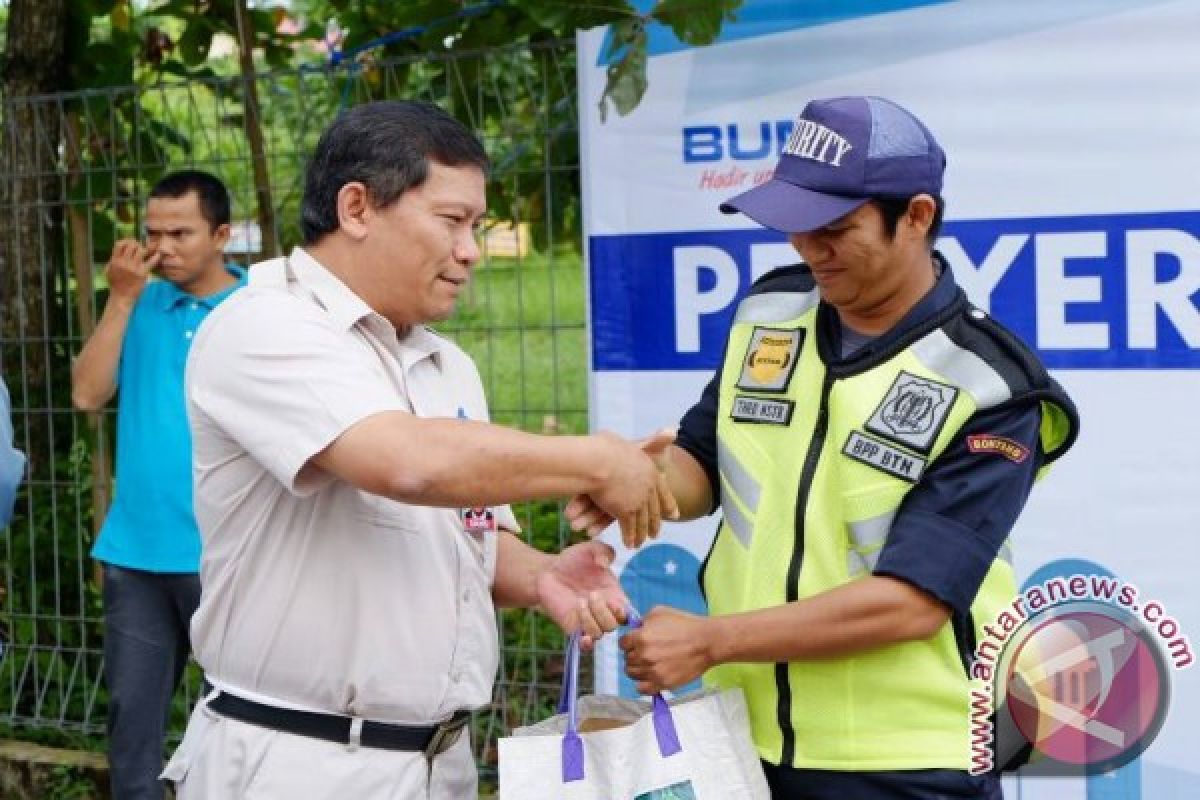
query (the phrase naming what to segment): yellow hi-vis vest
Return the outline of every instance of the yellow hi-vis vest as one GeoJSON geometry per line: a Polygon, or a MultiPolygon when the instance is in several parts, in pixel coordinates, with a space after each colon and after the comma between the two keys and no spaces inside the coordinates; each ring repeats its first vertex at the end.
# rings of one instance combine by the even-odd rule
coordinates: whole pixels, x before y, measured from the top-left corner
{"type": "MultiPolygon", "coordinates": [[[[722,523],[701,575],[711,615],[720,615],[775,606],[813,596],[871,573],[904,497],[975,412],[1011,402],[1040,401],[1042,458],[1047,465],[1073,443],[1078,421],[1072,402],[1017,339],[968,303],[963,295],[884,351],[841,362],[828,352],[817,318],[834,312],[820,302],[810,275],[801,267],[769,274],[739,306],[727,346],[719,392],[717,435],[722,523]]],[[[846,657],[781,664],[728,663],[711,669],[704,680],[722,687],[740,686],[746,694],[755,744],[764,761],[796,767],[845,771],[968,768],[970,760],[968,676],[960,645],[949,622],[931,639],[890,645],[846,657]]],[[[976,638],[1015,597],[1017,587],[1006,546],[988,572],[970,610],[976,638]]]]}

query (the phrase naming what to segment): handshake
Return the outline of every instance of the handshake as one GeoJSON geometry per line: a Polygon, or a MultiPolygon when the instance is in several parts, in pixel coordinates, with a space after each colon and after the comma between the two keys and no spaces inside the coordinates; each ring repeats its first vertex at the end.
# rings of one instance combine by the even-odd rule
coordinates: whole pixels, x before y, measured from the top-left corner
{"type": "Polygon", "coordinates": [[[657,535],[663,519],[679,519],[679,508],[669,481],[669,451],[675,437],[674,431],[661,431],[640,441],[632,442],[606,432],[591,437],[600,450],[600,463],[606,466],[605,475],[600,488],[588,494],[576,495],[567,505],[564,513],[572,529],[595,537],[615,521],[619,526],[623,543],[627,548],[634,549],[657,535]]]}

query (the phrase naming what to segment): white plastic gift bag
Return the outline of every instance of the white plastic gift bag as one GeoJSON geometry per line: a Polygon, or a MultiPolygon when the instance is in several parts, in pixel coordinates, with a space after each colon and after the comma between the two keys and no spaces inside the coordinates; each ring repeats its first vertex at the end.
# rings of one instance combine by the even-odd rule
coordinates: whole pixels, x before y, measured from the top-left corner
{"type": "Polygon", "coordinates": [[[499,739],[499,800],[768,800],[770,796],[759,758],[751,740],[747,710],[741,690],[702,691],[668,701],[658,694],[649,703],[602,696],[578,697],[579,636],[571,636],[568,644],[563,687],[558,715],[540,723],[514,731],[512,736],[499,739]]]}

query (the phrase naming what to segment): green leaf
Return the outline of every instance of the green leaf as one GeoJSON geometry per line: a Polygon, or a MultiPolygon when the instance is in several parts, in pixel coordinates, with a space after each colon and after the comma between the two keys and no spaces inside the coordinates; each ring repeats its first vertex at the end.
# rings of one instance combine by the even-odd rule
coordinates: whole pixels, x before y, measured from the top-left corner
{"type": "Polygon", "coordinates": [[[552,31],[559,35],[564,35],[574,30],[572,19],[576,13],[570,5],[550,0],[535,0],[523,4],[522,9],[528,17],[537,23],[541,27],[552,31]]]}
{"type": "Polygon", "coordinates": [[[92,209],[89,213],[92,253],[92,258],[95,263],[105,263],[111,255],[112,248],[118,237],[117,230],[117,225],[113,218],[111,211],[99,211],[92,209]]]}
{"type": "Polygon", "coordinates": [[[171,126],[147,114],[143,114],[140,118],[141,125],[153,136],[162,142],[179,148],[186,154],[192,154],[192,142],[186,134],[171,126]]]}
{"type": "Polygon", "coordinates": [[[171,59],[163,62],[158,69],[160,73],[177,76],[185,79],[202,81],[217,80],[220,76],[210,67],[205,65],[189,68],[176,59],[171,59]]]}
{"type": "Polygon", "coordinates": [[[284,69],[291,66],[294,52],[291,48],[273,44],[269,44],[264,47],[264,56],[267,63],[270,67],[277,69],[284,69]]]}
{"type": "Polygon", "coordinates": [[[74,12],[91,17],[95,17],[110,14],[116,4],[116,0],[76,0],[71,4],[74,12]]]}
{"type": "MultiPolygon", "coordinates": [[[[90,40],[91,30],[91,16],[80,7],[68,4],[68,9],[65,28],[64,52],[68,54],[82,54],[86,49],[90,40]]],[[[77,62],[84,59],[78,59],[72,55],[68,57],[68,72],[73,74],[77,62]]]]}
{"type": "MultiPolygon", "coordinates": [[[[645,93],[647,86],[646,68],[647,64],[647,37],[644,27],[638,26],[632,36],[623,47],[624,51],[618,59],[609,65],[606,72],[607,81],[599,106],[602,121],[606,120],[607,106],[610,102],[620,115],[625,116],[634,110],[640,102],[645,93]]],[[[614,46],[618,43],[614,35],[614,46]]]]}
{"type": "Polygon", "coordinates": [[[213,35],[213,30],[206,21],[195,19],[187,27],[178,42],[179,51],[184,63],[189,66],[197,66],[206,60],[210,49],[213,35]]]}
{"type": "Polygon", "coordinates": [[[710,44],[717,38],[724,22],[735,20],[735,10],[742,5],[742,0],[709,0],[700,4],[692,0],[659,0],[650,16],[655,20],[669,26],[680,40],[692,45],[701,46],[710,44]]]}
{"type": "Polygon", "coordinates": [[[159,67],[159,72],[163,74],[174,75],[183,78],[190,78],[192,75],[192,71],[188,70],[183,64],[176,60],[170,59],[163,62],[159,67]]]}
{"type": "Polygon", "coordinates": [[[74,175],[68,182],[68,203],[74,206],[92,206],[98,202],[107,201],[116,196],[117,186],[115,172],[105,164],[89,161],[82,166],[82,173],[74,175]]]}
{"type": "Polygon", "coordinates": [[[81,89],[107,87],[114,86],[127,86],[133,82],[133,52],[131,48],[125,49],[111,42],[104,41],[91,44],[84,50],[81,59],[69,66],[73,87],[81,89]]]}
{"type": "Polygon", "coordinates": [[[196,17],[197,13],[195,0],[167,0],[157,6],[146,9],[143,13],[150,16],[171,16],[186,20],[196,17]]]}

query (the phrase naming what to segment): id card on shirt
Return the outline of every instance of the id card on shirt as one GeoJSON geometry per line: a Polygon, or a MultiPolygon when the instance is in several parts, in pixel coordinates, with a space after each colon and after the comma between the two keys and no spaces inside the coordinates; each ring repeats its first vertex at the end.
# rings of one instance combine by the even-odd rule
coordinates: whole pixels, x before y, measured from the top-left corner
{"type": "Polygon", "coordinates": [[[462,509],[461,513],[463,530],[481,544],[488,533],[496,533],[497,528],[496,515],[491,507],[473,507],[462,509]]]}
{"type": "Polygon", "coordinates": [[[468,546],[485,569],[491,569],[488,563],[489,553],[494,553],[496,546],[494,536],[498,529],[496,514],[494,509],[490,507],[472,507],[460,509],[459,516],[468,546]]]}

